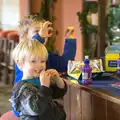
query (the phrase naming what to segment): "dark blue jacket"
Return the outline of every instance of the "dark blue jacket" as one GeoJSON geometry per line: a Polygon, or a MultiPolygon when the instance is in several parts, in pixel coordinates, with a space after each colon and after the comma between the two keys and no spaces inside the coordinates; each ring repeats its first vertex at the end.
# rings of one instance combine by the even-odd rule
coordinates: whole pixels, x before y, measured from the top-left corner
{"type": "MultiPolygon", "coordinates": [[[[67,70],[68,59],[69,60],[74,60],[74,58],[76,54],[76,39],[72,40],[74,39],[66,39],[65,42],[63,55],[61,56],[58,55],[54,53],[49,52],[47,63],[46,65],[47,69],[55,69],[59,72],[66,72],[67,70]]],[[[21,80],[22,79],[22,75],[23,75],[22,71],[20,71],[20,70],[17,66],[16,64],[15,66],[15,77],[14,84],[21,80]]],[[[40,38],[41,37],[37,34],[34,36],[32,37],[38,40],[42,43],[44,43],[44,39],[40,38]]]]}

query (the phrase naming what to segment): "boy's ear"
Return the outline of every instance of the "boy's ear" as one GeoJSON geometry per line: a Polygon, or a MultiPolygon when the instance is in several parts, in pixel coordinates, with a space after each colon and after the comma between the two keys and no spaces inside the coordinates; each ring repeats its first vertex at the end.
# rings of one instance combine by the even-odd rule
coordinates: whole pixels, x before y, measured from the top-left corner
{"type": "Polygon", "coordinates": [[[23,63],[18,61],[16,62],[19,69],[22,70],[23,66],[23,63]]]}

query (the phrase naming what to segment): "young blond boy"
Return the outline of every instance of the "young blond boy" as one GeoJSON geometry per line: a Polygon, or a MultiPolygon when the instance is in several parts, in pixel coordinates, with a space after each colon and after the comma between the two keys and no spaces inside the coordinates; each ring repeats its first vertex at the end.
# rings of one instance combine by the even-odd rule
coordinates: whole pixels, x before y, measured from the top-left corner
{"type": "MultiPolygon", "coordinates": [[[[32,15],[25,17],[20,23],[20,38],[24,39],[25,38],[32,38],[36,39],[40,42],[44,44],[46,44],[48,36],[49,37],[51,37],[53,29],[52,29],[51,25],[52,23],[48,21],[44,21],[38,20],[37,16],[33,15],[32,15]]],[[[69,60],[74,60],[74,59],[76,52],[76,39],[74,38],[70,39],[72,38],[66,38],[65,40],[64,51],[62,55],[63,56],[60,56],[56,54],[49,51],[48,59],[47,61],[46,68],[49,69],[56,69],[59,73],[66,72],[67,70],[68,59],[69,60]]],[[[21,80],[21,79],[23,75],[22,71],[19,69],[17,65],[15,67],[15,77],[14,84],[21,80]]]]}
{"type": "Polygon", "coordinates": [[[13,57],[20,70],[24,73],[23,74],[21,81],[16,84],[13,88],[13,94],[10,100],[11,103],[14,110],[20,113],[19,115],[20,115],[21,120],[65,120],[66,116],[63,108],[58,103],[54,102],[53,98],[56,98],[63,97],[67,90],[67,86],[64,80],[59,77],[59,75],[57,71],[53,69],[46,70],[46,62],[48,57],[48,53],[47,50],[43,44],[34,39],[25,39],[27,40],[22,40],[15,48],[13,51],[13,57]]]}

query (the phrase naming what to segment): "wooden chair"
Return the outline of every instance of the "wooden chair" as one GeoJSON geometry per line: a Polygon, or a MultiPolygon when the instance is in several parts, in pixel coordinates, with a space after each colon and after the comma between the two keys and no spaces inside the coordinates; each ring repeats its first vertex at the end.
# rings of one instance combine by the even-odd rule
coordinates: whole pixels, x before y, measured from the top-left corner
{"type": "Polygon", "coordinates": [[[7,45],[8,47],[8,42],[7,37],[8,33],[12,32],[7,30],[6,31],[2,30],[0,32],[0,58],[1,56],[0,61],[0,80],[1,80],[5,83],[6,78],[7,80],[7,72],[6,74],[7,68],[8,59],[7,52],[7,47],[8,49],[7,45]]]}
{"type": "Polygon", "coordinates": [[[17,44],[18,44],[19,40],[19,36],[17,31],[12,31],[14,32],[10,32],[7,36],[8,42],[8,51],[9,61],[9,65],[13,67],[14,63],[12,58],[11,55],[12,51],[17,44]]]}
{"type": "Polygon", "coordinates": [[[8,73],[9,78],[7,79],[5,80],[7,80],[6,83],[11,84],[13,84],[14,76],[14,62],[12,58],[12,51],[17,44],[18,44],[19,40],[19,36],[18,31],[15,31],[11,32],[7,35],[8,43],[7,56],[8,54],[8,67],[7,65],[8,69],[9,73],[8,71],[9,75],[8,73]]]}
{"type": "Polygon", "coordinates": [[[0,74],[1,78],[0,79],[6,84],[11,84],[13,83],[14,75],[14,64],[13,60],[11,56],[12,56],[11,53],[14,48],[19,41],[19,35],[17,31],[13,30],[7,30],[5,31],[0,31],[0,70],[1,68],[0,74]]]}

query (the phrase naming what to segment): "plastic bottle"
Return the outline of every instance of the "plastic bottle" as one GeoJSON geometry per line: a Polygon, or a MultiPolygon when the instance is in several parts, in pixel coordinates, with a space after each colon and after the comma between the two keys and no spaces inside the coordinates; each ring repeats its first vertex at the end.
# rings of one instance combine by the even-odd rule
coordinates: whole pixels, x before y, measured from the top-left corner
{"type": "Polygon", "coordinates": [[[109,45],[105,50],[105,71],[110,72],[116,72],[117,70],[117,59],[119,58],[118,54],[119,56],[120,50],[120,45],[109,45]]]}
{"type": "Polygon", "coordinates": [[[67,28],[66,33],[66,37],[71,39],[75,39],[75,31],[73,26],[71,26],[67,28]]]}
{"type": "Polygon", "coordinates": [[[85,56],[83,68],[82,66],[82,84],[87,85],[92,83],[92,69],[90,65],[88,64],[90,63],[89,58],[88,56],[85,56]]]}
{"type": "Polygon", "coordinates": [[[119,52],[119,57],[117,61],[117,74],[119,78],[120,76],[120,54],[119,52]]]}

